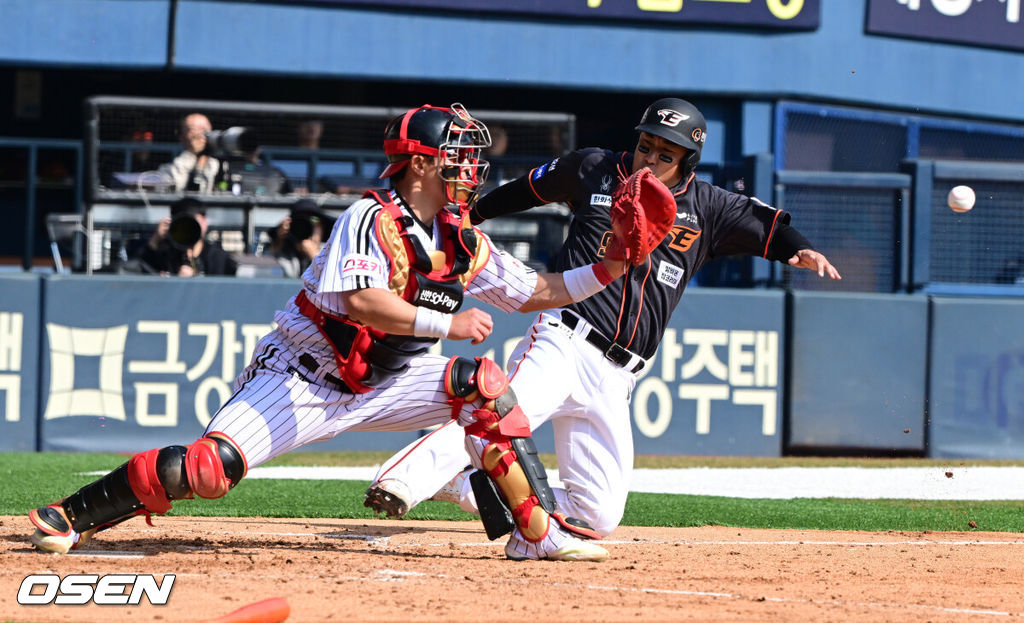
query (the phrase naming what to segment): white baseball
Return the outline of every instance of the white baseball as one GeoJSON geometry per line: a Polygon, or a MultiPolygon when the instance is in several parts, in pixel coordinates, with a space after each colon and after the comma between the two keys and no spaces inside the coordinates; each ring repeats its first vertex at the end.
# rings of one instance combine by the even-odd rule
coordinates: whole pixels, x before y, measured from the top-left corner
{"type": "Polygon", "coordinates": [[[954,212],[963,213],[970,211],[973,207],[976,199],[975,193],[971,187],[962,185],[951,188],[947,198],[948,205],[954,212]]]}

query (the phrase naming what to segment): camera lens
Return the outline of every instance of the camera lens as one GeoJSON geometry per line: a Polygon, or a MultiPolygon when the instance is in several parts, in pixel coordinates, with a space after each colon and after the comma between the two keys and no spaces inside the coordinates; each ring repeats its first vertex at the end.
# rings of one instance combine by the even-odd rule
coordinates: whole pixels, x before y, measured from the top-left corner
{"type": "Polygon", "coordinates": [[[201,227],[197,219],[192,214],[180,214],[172,218],[168,232],[168,237],[174,247],[183,250],[191,248],[201,239],[202,235],[201,227]]]}
{"type": "Polygon", "coordinates": [[[304,216],[296,216],[292,218],[289,234],[295,241],[306,240],[312,236],[316,217],[304,216]]]}

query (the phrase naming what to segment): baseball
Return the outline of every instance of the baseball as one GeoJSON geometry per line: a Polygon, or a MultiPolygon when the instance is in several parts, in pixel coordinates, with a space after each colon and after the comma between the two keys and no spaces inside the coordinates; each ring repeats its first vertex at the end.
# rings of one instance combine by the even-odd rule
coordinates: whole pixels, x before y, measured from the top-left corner
{"type": "Polygon", "coordinates": [[[948,206],[955,212],[960,213],[964,213],[970,211],[973,207],[975,203],[975,193],[971,187],[963,185],[959,185],[951,189],[947,197],[948,206]]]}

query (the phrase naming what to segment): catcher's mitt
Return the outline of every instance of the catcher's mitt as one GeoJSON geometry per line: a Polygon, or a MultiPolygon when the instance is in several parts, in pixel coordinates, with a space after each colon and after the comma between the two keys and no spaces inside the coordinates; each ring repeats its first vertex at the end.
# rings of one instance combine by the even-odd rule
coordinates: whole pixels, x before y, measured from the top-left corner
{"type": "Polygon", "coordinates": [[[670,230],[676,218],[676,201],[670,190],[648,169],[644,167],[622,182],[614,193],[610,215],[612,223],[612,239],[607,248],[606,257],[613,260],[628,261],[635,266],[644,263],[652,250],[660,244],[670,230]]]}

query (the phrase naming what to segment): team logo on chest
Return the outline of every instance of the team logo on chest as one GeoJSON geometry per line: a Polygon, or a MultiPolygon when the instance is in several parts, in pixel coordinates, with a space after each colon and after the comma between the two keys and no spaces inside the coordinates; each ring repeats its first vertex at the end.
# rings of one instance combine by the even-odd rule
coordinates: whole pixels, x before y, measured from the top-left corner
{"type": "Polygon", "coordinates": [[[677,288],[685,273],[685,269],[670,263],[664,261],[660,262],[657,274],[657,280],[673,288],[677,288]]]}
{"type": "Polygon", "coordinates": [[[681,225],[674,225],[669,234],[671,241],[668,245],[672,248],[682,252],[689,251],[693,244],[700,236],[702,230],[697,230],[681,225]]]}
{"type": "Polygon", "coordinates": [[[613,180],[611,176],[606,174],[602,177],[600,185],[600,192],[606,194],[610,191],[612,182],[613,180]]]}

